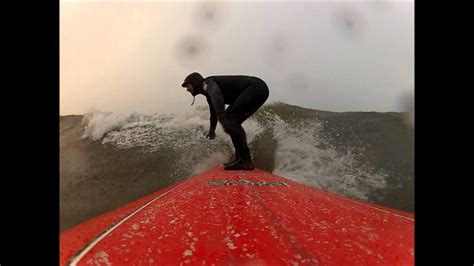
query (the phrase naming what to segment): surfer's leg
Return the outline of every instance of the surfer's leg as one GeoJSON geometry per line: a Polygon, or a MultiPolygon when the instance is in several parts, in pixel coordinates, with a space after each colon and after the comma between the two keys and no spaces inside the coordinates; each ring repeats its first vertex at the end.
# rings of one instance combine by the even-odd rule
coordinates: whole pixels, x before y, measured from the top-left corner
{"type": "Polygon", "coordinates": [[[237,120],[226,121],[226,124],[225,130],[230,136],[232,140],[236,154],[236,160],[232,162],[225,165],[224,168],[226,170],[253,170],[254,166],[252,162],[251,154],[247,144],[246,135],[245,131],[241,125],[237,120]]]}
{"type": "Polygon", "coordinates": [[[236,120],[241,124],[258,110],[265,102],[268,99],[269,93],[267,85],[261,80],[253,77],[253,81],[249,85],[233,103],[226,109],[225,114],[226,118],[236,120]]]}
{"type": "Polygon", "coordinates": [[[246,133],[238,119],[226,118],[226,122],[222,124],[225,132],[229,134],[235,149],[236,155],[243,159],[251,160],[250,153],[248,149],[246,138],[246,133]]]}
{"type": "Polygon", "coordinates": [[[233,160],[223,164],[225,165],[223,166],[226,166],[232,164],[236,162],[240,159],[240,151],[236,149],[237,145],[235,139],[235,138],[231,137],[233,136],[229,134],[229,135],[231,138],[234,149],[234,153],[235,155],[233,160]]]}
{"type": "Polygon", "coordinates": [[[268,88],[264,82],[256,79],[236,100],[232,105],[228,107],[225,113],[225,122],[223,125],[224,129],[230,136],[236,152],[236,156],[245,161],[251,162],[251,156],[246,137],[246,133],[241,124],[261,107],[268,97],[268,88]]]}

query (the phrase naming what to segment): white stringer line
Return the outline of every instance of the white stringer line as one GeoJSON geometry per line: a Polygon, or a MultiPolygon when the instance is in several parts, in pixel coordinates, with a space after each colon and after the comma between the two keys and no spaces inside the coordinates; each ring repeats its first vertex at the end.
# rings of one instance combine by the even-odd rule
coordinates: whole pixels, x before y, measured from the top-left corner
{"type": "Polygon", "coordinates": [[[110,228],[106,231],[99,237],[89,244],[90,245],[86,248],[78,255],[73,259],[69,265],[73,265],[74,266],[101,240],[110,233],[116,228],[127,220],[135,214],[155,201],[165,195],[179,187],[185,184],[187,182],[185,182],[164,193],[158,196],[149,202],[130,214],[114,226],[110,228]]]}

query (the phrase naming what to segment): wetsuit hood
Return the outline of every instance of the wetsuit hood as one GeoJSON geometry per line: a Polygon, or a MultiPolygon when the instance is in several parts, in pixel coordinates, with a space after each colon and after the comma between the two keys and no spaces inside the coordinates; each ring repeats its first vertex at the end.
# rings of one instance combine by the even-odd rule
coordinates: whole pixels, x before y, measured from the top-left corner
{"type": "Polygon", "coordinates": [[[202,93],[203,89],[202,90],[204,79],[199,73],[195,72],[193,73],[192,73],[187,76],[182,84],[182,87],[186,87],[186,84],[189,83],[193,86],[193,95],[198,95],[196,94],[202,93]]]}

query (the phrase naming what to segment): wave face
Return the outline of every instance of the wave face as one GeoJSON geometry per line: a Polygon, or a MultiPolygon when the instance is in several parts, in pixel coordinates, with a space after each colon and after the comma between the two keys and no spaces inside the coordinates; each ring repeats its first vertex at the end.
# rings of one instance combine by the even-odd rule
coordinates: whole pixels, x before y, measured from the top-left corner
{"type": "MultiPolygon", "coordinates": [[[[187,114],[157,114],[153,115],[95,112],[80,116],[60,116],[60,182],[61,232],[81,222],[198,173],[218,166],[232,158],[233,148],[229,137],[218,124],[216,132],[217,138],[211,141],[204,138],[209,126],[209,115],[207,107],[198,107],[195,112],[187,114]]],[[[340,113],[320,111],[279,103],[273,103],[262,108],[243,124],[256,167],[293,180],[347,196],[372,202],[380,205],[410,212],[414,210],[414,129],[407,121],[407,113],[350,112],[340,113]]]]}

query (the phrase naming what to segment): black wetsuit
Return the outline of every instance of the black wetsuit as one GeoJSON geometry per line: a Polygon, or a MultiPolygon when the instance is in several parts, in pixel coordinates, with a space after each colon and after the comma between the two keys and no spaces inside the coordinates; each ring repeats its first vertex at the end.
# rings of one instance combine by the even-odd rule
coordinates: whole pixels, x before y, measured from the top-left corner
{"type": "Polygon", "coordinates": [[[210,110],[210,130],[215,131],[218,119],[226,133],[230,135],[237,156],[244,160],[251,160],[250,151],[247,144],[246,134],[241,124],[260,108],[267,99],[269,95],[269,91],[265,82],[259,78],[250,76],[211,76],[204,79],[202,86],[202,93],[207,99],[210,110]],[[230,105],[225,110],[225,104],[230,105]]]}

